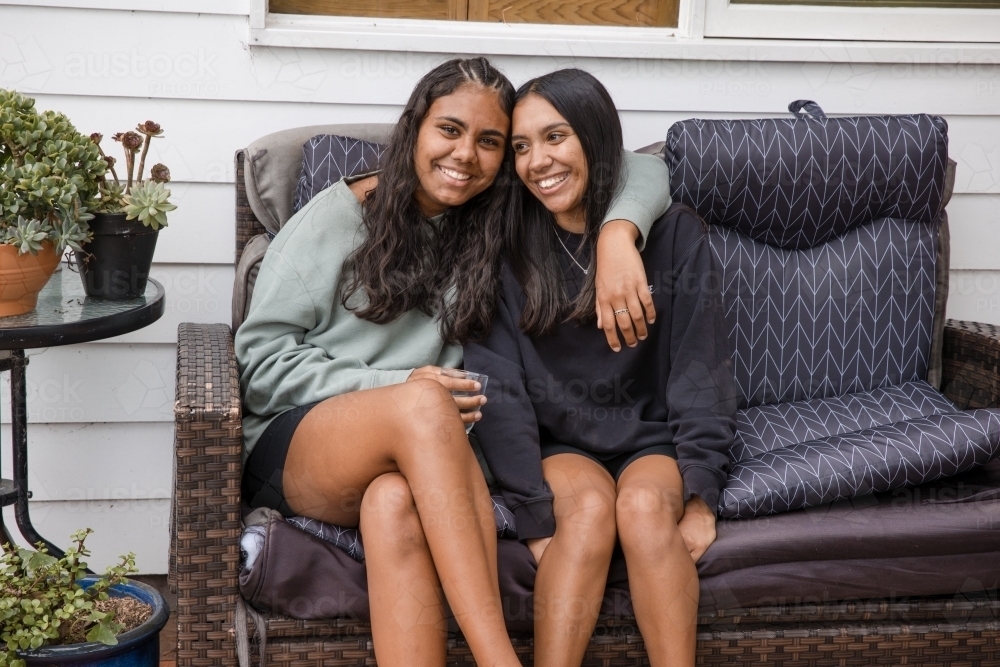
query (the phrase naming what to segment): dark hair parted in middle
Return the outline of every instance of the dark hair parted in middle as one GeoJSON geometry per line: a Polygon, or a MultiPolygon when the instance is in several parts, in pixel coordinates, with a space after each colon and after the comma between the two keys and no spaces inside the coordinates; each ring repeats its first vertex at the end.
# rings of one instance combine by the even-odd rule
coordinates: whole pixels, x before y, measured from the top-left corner
{"type": "MultiPolygon", "coordinates": [[[[585,217],[585,237],[580,248],[596,259],[596,247],[601,224],[619,187],[619,176],[622,165],[623,138],[620,120],[612,98],[601,82],[587,72],[577,69],[562,69],[531,80],[518,88],[514,105],[530,95],[537,95],[549,102],[568,123],[580,140],[588,169],[588,177],[582,203],[585,217]]],[[[527,298],[520,325],[524,332],[536,336],[549,332],[558,322],[572,320],[584,323],[595,320],[595,270],[588,271],[584,284],[576,298],[570,301],[563,287],[563,277],[555,253],[562,252],[556,236],[554,217],[520,180],[512,189],[510,218],[507,228],[507,259],[527,298]]]]}
{"type": "Polygon", "coordinates": [[[390,323],[413,308],[440,317],[443,338],[452,344],[480,338],[487,334],[496,304],[508,192],[506,185],[512,179],[509,147],[493,185],[461,205],[448,210],[436,230],[421,212],[414,197],[420,183],[414,167],[414,154],[420,128],[433,102],[471,84],[496,92],[501,109],[510,117],[514,104],[514,86],[484,57],[446,61],[425,75],[415,87],[390,138],[376,188],[367,194],[363,218],[367,236],[350,258],[352,273],[342,293],[342,303],[359,317],[378,324],[390,323]],[[348,306],[348,301],[360,291],[365,303],[358,307],[348,306]]]}

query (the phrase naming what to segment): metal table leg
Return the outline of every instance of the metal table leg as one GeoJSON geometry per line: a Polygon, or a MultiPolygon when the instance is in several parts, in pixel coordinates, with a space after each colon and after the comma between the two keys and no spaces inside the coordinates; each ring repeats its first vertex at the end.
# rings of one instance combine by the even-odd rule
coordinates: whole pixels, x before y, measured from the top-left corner
{"type": "Polygon", "coordinates": [[[25,368],[28,362],[23,350],[12,350],[11,355],[12,364],[11,371],[12,438],[14,478],[13,482],[16,490],[15,519],[20,532],[29,543],[34,546],[41,542],[46,546],[50,555],[57,557],[63,556],[64,552],[49,541],[40,536],[31,523],[29,512],[28,468],[27,447],[27,416],[25,368]]]}
{"type": "MultiPolygon", "coordinates": [[[[2,508],[12,505],[16,502],[17,494],[17,489],[12,480],[6,479],[0,479],[0,548],[5,548],[9,545],[15,544],[8,531],[5,525],[2,508]]],[[[0,351],[0,372],[12,369],[12,360],[10,351],[0,351]]]]}

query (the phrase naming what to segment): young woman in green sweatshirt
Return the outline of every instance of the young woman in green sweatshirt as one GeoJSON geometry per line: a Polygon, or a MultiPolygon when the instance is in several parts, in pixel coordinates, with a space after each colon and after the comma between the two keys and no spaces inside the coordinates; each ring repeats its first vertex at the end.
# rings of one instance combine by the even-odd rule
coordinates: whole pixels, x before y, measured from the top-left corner
{"type": "Polygon", "coordinates": [[[638,348],[612,353],[590,323],[595,318],[593,265],[599,225],[615,187],[622,140],[620,121],[611,97],[597,79],[582,70],[560,70],[528,82],[518,90],[511,134],[517,173],[524,184],[512,200],[507,258],[495,323],[487,339],[465,345],[466,368],[490,375],[483,420],[474,427],[484,455],[516,520],[517,535],[536,556],[534,658],[537,667],[579,667],[598,618],[613,550],[619,541],[624,552],[633,607],[652,667],[693,666],[699,589],[695,563],[715,538],[715,506],[728,469],[736,398],[714,259],[703,222],[684,207],[674,206],[649,232],[642,256],[655,311],[636,312],[631,306],[598,317],[636,322],[646,340],[638,348]]]}
{"type": "MultiPolygon", "coordinates": [[[[445,661],[445,625],[441,588],[479,665],[517,667],[518,662],[505,631],[497,582],[495,526],[488,492],[462,423],[478,420],[483,397],[453,398],[450,391],[474,388],[474,383],[441,375],[441,370],[462,365],[462,342],[488,332],[498,293],[500,248],[512,171],[508,139],[514,91],[508,80],[484,58],[448,61],[427,74],[416,86],[393,133],[380,174],[331,186],[295,215],[274,239],[261,265],[247,319],[235,335],[244,401],[245,458],[243,496],[250,503],[343,526],[359,526],[364,537],[375,652],[382,667],[422,665],[441,667],[445,661]]],[[[596,298],[613,309],[639,300],[645,279],[634,241],[669,204],[661,184],[667,169],[649,156],[628,156],[626,186],[610,211],[599,254],[603,293],[596,298]]],[[[628,344],[636,343],[632,326],[619,327],[628,344]]],[[[620,347],[613,323],[607,335],[620,347]]]]}

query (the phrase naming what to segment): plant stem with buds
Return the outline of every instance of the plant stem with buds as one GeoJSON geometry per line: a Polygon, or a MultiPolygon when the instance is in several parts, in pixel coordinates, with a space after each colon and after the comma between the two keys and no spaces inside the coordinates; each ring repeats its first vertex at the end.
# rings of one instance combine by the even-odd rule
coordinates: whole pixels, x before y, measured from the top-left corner
{"type": "Polygon", "coordinates": [[[133,181],[134,154],[130,149],[126,148],[125,151],[126,164],[128,175],[126,189],[126,194],[130,192],[133,181]]]}
{"type": "MultiPolygon", "coordinates": [[[[120,180],[113,166],[110,165],[110,162],[108,162],[110,171],[116,182],[116,184],[120,185],[120,180]]],[[[97,144],[98,149],[102,157],[107,158],[107,157],[103,150],[99,144],[97,144]]]]}
{"type": "Polygon", "coordinates": [[[149,134],[144,134],[144,140],[139,165],[137,180],[137,185],[141,183],[143,178],[144,165],[152,138],[149,134]]]}

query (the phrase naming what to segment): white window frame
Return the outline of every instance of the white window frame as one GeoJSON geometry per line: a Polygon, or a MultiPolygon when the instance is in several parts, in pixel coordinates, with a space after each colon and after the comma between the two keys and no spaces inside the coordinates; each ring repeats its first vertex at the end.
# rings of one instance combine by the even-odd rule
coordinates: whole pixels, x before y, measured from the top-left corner
{"type": "Polygon", "coordinates": [[[705,36],[732,38],[748,37],[769,39],[933,42],[1000,43],[1000,9],[941,8],[937,7],[871,7],[735,3],[728,0],[705,0],[705,36]]]}
{"type": "Polygon", "coordinates": [[[267,7],[267,0],[250,0],[250,45],[308,48],[324,48],[504,55],[571,56],[582,57],[622,57],[624,48],[630,55],[653,57],[658,47],[675,39],[689,36],[693,21],[690,15],[701,0],[690,2],[682,0],[678,28],[549,25],[489,22],[270,14],[267,7]]]}
{"type": "MultiPolygon", "coordinates": [[[[423,53],[540,56],[567,58],[615,58],[693,60],[882,63],[1000,64],[1000,10],[962,10],[982,15],[978,24],[994,32],[979,41],[954,36],[955,23],[948,15],[959,10],[925,9],[919,12],[901,11],[907,16],[935,16],[948,31],[932,35],[927,30],[898,41],[884,35],[895,21],[912,30],[912,20],[893,13],[892,20],[881,21],[883,32],[860,41],[856,34],[792,34],[804,11],[818,8],[782,5],[730,5],[728,0],[680,0],[678,28],[657,28],[551,25],[269,14],[267,0],[249,0],[249,46],[254,47],[321,48],[423,53]],[[756,17],[742,27],[732,18],[740,12],[756,17]],[[941,44],[945,32],[952,41],[941,44]]],[[[818,10],[850,10],[840,14],[862,24],[883,13],[869,9],[822,7],[818,10]]],[[[839,25],[842,29],[850,20],[844,17],[839,25]]]]}

